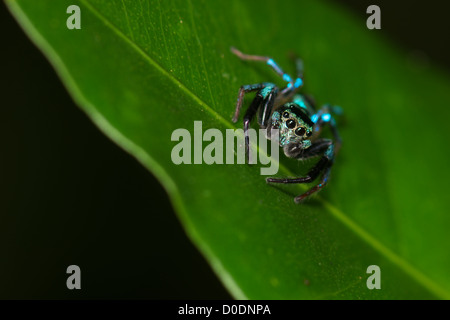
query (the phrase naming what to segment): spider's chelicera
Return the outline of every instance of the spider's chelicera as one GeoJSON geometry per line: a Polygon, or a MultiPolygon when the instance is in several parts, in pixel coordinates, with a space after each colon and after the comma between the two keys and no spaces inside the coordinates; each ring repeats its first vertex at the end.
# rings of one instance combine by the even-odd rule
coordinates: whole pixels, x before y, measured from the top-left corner
{"type": "Polygon", "coordinates": [[[260,127],[267,130],[267,137],[270,139],[272,129],[279,129],[279,143],[288,158],[303,159],[320,156],[320,160],[310,169],[306,176],[295,178],[267,178],[266,181],[270,183],[309,183],[314,181],[317,177],[321,176],[319,183],[293,200],[300,202],[312,194],[322,189],[328,181],[334,159],[341,145],[341,141],[333,115],[341,113],[341,109],[337,106],[325,105],[316,112],[313,99],[306,95],[296,93],[303,85],[303,63],[299,58],[295,60],[297,72],[297,77],[293,78],[279,67],[272,58],[261,56],[247,55],[234,48],[230,48],[235,55],[244,60],[262,61],[269,65],[288,84],[283,88],[279,88],[274,84],[269,82],[240,86],[233,122],[237,122],[245,93],[256,91],[256,96],[244,114],[244,133],[246,154],[249,155],[249,137],[248,132],[251,120],[258,114],[257,119],[260,127]],[[330,127],[334,140],[319,137],[325,124],[330,127]]]}

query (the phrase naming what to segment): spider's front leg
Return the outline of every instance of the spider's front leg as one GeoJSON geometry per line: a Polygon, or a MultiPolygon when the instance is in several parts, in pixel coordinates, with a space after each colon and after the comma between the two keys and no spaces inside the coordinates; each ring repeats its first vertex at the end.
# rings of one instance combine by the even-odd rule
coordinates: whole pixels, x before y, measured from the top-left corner
{"type": "Polygon", "coordinates": [[[251,120],[254,118],[258,110],[259,110],[258,122],[260,126],[265,127],[267,126],[274,103],[278,93],[278,89],[273,83],[260,83],[262,84],[245,85],[240,88],[236,105],[236,109],[232,121],[236,123],[242,106],[245,93],[246,93],[258,90],[256,95],[249,107],[246,111],[243,119],[244,127],[245,154],[247,162],[249,162],[249,146],[250,144],[248,132],[251,120]]]}
{"type": "Polygon", "coordinates": [[[298,196],[294,200],[296,203],[300,202],[312,194],[322,189],[327,184],[332,166],[334,161],[334,144],[332,140],[326,139],[321,139],[316,141],[307,149],[296,158],[299,159],[305,159],[324,154],[314,167],[310,169],[306,176],[297,178],[267,178],[266,181],[270,183],[296,184],[299,183],[308,183],[312,182],[323,172],[320,182],[315,186],[306,192],[298,196]]]}
{"type": "Polygon", "coordinates": [[[297,74],[297,78],[292,78],[289,74],[284,72],[280,66],[270,57],[264,56],[251,55],[243,53],[237,49],[231,46],[231,52],[243,60],[252,61],[258,61],[266,63],[269,66],[285,81],[289,84],[281,91],[281,96],[287,97],[294,93],[298,89],[303,86],[303,64],[302,60],[297,57],[294,57],[296,66],[297,74]]]}

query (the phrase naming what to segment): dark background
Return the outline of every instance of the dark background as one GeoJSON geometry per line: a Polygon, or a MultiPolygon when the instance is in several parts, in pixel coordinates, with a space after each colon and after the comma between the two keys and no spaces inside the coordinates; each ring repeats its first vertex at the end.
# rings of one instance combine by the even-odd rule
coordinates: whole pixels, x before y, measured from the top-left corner
{"type": "MultiPolygon", "coordinates": [[[[204,259],[190,241],[178,221],[165,192],[155,178],[132,157],[123,151],[102,134],[73,102],[47,61],[27,38],[1,2],[0,17],[1,48],[0,165],[0,299],[136,298],[159,299],[226,299],[231,298],[204,259]],[[80,265],[82,273],[82,290],[67,290],[66,285],[66,267],[72,264],[80,265]]],[[[365,28],[367,7],[374,3],[381,7],[381,30],[374,30],[408,53],[450,71],[449,39],[450,27],[446,17],[450,4],[443,1],[429,1],[416,4],[412,1],[386,1],[336,0],[360,17],[361,27],[365,28]]]]}

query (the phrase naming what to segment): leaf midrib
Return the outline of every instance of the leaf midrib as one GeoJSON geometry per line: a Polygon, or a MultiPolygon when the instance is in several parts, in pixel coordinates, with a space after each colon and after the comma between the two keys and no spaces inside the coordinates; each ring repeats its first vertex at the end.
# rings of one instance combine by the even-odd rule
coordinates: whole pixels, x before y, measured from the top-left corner
{"type": "MultiPolygon", "coordinates": [[[[382,255],[420,284],[438,297],[445,299],[450,299],[450,293],[441,287],[436,283],[405,260],[383,244],[346,215],[339,209],[318,195],[318,200],[322,202],[324,206],[331,214],[348,228],[382,255]]],[[[227,127],[233,129],[237,128],[219,114],[171,74],[150,57],[148,53],[138,46],[133,40],[129,38],[109,20],[104,16],[91,4],[85,0],[80,0],[88,9],[118,36],[131,46],[139,54],[164,76],[177,85],[180,90],[190,97],[223,124],[227,127]]],[[[283,164],[279,163],[279,168],[289,175],[293,175],[283,164]]],[[[177,192],[178,188],[169,188],[173,192],[177,192]]],[[[179,204],[182,205],[182,200],[179,204]]]]}

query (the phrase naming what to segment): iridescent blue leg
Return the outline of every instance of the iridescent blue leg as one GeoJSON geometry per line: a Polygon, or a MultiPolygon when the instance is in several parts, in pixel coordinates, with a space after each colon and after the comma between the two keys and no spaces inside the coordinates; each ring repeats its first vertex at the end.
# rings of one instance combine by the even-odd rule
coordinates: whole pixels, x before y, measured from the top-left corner
{"type": "Polygon", "coordinates": [[[318,136],[319,136],[322,130],[325,125],[329,125],[334,138],[335,148],[334,153],[337,154],[340,149],[342,142],[341,138],[338,131],[335,119],[333,118],[332,114],[338,114],[342,113],[341,109],[337,106],[325,105],[315,114],[310,119],[315,123],[313,137],[310,138],[313,139],[318,136]]]}
{"type": "MultiPolygon", "coordinates": [[[[290,93],[297,89],[303,85],[303,80],[300,76],[294,79],[288,74],[284,72],[281,68],[272,58],[264,56],[249,55],[243,53],[232,46],[231,50],[234,54],[243,60],[259,61],[264,62],[272,68],[284,81],[288,82],[287,86],[282,92],[283,95],[287,95],[287,93],[290,93]]],[[[302,64],[300,59],[297,63],[297,68],[303,69],[302,64]]],[[[299,69],[296,73],[303,73],[303,71],[299,72],[299,69]]]]}
{"type": "Polygon", "coordinates": [[[303,72],[304,68],[303,61],[299,58],[295,56],[294,57],[296,68],[296,77],[295,81],[292,82],[287,85],[287,87],[280,93],[284,96],[288,96],[294,92],[303,85],[303,72]]]}

